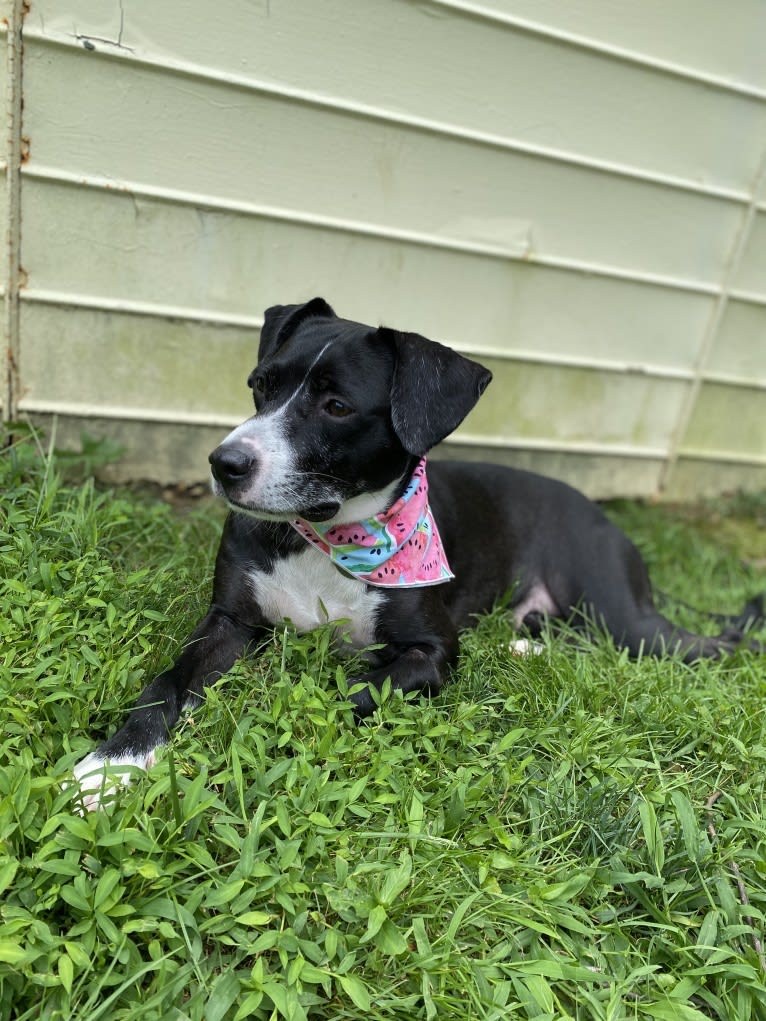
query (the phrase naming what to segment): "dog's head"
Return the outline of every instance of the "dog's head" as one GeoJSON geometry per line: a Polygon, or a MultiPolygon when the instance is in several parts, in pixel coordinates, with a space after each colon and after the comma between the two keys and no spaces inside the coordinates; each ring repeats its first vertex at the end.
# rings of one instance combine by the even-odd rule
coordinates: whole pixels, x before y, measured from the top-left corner
{"type": "Polygon", "coordinates": [[[491,373],[479,364],[417,334],[367,326],[339,318],[322,298],[316,298],[304,304],[272,307],[266,311],[257,365],[248,379],[258,413],[235,429],[210,456],[214,491],[225,498],[233,509],[271,520],[357,520],[380,512],[390,506],[416,461],[451,432],[470,411],[491,379],[491,373]]]}

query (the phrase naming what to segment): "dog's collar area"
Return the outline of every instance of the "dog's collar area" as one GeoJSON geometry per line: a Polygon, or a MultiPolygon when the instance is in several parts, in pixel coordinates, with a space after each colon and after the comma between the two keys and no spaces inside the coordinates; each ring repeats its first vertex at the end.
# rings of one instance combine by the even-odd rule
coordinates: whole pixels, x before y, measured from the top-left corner
{"type": "Polygon", "coordinates": [[[373,586],[410,588],[445,583],[453,578],[428,500],[428,486],[426,474],[426,459],[422,458],[417,466],[403,494],[389,510],[358,522],[327,525],[298,518],[290,523],[303,538],[330,558],[338,568],[355,578],[373,586]]]}

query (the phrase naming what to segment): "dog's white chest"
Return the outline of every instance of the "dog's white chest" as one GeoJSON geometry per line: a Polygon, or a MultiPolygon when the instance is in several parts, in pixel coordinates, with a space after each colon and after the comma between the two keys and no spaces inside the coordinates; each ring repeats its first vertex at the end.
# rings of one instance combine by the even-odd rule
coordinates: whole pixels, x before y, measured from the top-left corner
{"type": "Polygon", "coordinates": [[[300,632],[310,630],[329,621],[342,620],[348,621],[348,632],[355,646],[362,647],[373,643],[377,610],[383,598],[380,592],[369,590],[365,584],[341,573],[326,556],[311,546],[299,552],[277,560],[271,573],[252,571],[251,576],[254,593],[263,614],[272,624],[288,618],[300,632]]]}

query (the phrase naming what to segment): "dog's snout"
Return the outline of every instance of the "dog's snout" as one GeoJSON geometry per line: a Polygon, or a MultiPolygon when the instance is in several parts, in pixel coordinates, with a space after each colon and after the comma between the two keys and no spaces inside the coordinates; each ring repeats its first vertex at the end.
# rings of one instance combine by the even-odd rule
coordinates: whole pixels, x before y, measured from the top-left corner
{"type": "Polygon", "coordinates": [[[256,458],[253,453],[231,445],[223,444],[210,454],[209,459],[213,475],[217,481],[223,485],[239,482],[246,478],[252,471],[256,462],[256,458]]]}

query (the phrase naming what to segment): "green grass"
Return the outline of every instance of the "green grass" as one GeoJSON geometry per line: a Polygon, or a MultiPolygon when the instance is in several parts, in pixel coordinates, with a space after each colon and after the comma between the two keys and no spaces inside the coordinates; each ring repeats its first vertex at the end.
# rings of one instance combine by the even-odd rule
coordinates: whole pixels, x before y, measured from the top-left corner
{"type": "MultiPolygon", "coordinates": [[[[299,1019],[731,1019],[766,1018],[766,985],[753,938],[763,930],[766,890],[764,659],[743,651],[720,663],[630,662],[603,640],[584,652],[556,639],[539,658],[519,661],[506,655],[511,629],[502,611],[485,617],[464,640],[459,675],[433,703],[390,696],[370,724],[356,728],[341,697],[353,667],[333,653],[329,629],[302,637],[280,628],[257,659],[238,666],[183,723],[159,763],[105,811],[81,816],[63,782],[75,761],[115,727],[146,681],[166,664],[204,606],[222,514],[213,507],[178,516],[165,505],[60,479],[53,459],[32,437],[2,454],[0,682],[0,1020],[299,1019]],[[745,908],[733,867],[750,902],[745,908]]],[[[753,498],[686,510],[623,504],[610,511],[639,543],[661,588],[695,605],[734,609],[766,584],[761,564],[765,499],[753,498]],[[714,514],[727,525],[723,549],[707,525],[714,514]]],[[[685,624],[702,623],[684,609],[685,624]]]]}

